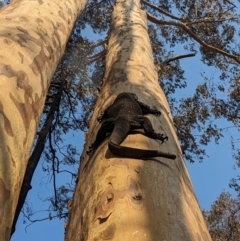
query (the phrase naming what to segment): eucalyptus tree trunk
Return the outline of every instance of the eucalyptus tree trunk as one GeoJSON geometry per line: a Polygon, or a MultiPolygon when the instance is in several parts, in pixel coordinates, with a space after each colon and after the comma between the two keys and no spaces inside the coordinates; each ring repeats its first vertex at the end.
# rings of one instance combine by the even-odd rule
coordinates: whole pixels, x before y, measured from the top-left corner
{"type": "Polygon", "coordinates": [[[34,138],[35,137],[49,84],[58,63],[64,52],[67,41],[77,18],[80,13],[84,8],[87,0],[46,0],[42,1],[16,0],[12,0],[11,3],[0,10],[0,144],[0,240],[9,240],[9,237],[20,190],[34,138]]]}
{"type": "Polygon", "coordinates": [[[146,14],[141,8],[140,0],[117,1],[112,14],[111,29],[107,48],[106,63],[106,69],[101,92],[95,107],[89,130],[86,136],[86,142],[79,171],[79,178],[70,210],[70,215],[65,241],[119,240],[170,241],[207,241],[211,240],[195,195],[182,155],[175,132],[170,109],[164,94],[158,83],[158,76],[154,66],[150,41],[148,35],[146,14]],[[132,159],[115,156],[109,151],[106,139],[91,156],[85,155],[88,148],[94,141],[100,126],[96,118],[113,102],[117,95],[122,92],[131,92],[136,94],[140,101],[162,112],[160,117],[148,116],[157,133],[165,133],[168,137],[168,141],[162,144],[158,141],[146,137],[140,134],[129,135],[122,145],[144,149],[156,149],[160,151],[177,155],[176,161],[164,158],[154,158],[150,160],[132,159]]]}

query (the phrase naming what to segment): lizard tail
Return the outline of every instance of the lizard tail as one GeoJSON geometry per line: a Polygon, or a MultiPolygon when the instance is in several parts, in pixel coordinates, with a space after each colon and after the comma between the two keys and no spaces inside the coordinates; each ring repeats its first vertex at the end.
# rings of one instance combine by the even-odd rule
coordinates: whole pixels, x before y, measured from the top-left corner
{"type": "Polygon", "coordinates": [[[116,155],[124,157],[140,159],[143,159],[155,157],[164,157],[170,159],[176,159],[176,155],[171,154],[162,152],[155,150],[146,150],[133,148],[122,146],[116,144],[111,141],[109,141],[108,146],[111,152],[116,155]]]}

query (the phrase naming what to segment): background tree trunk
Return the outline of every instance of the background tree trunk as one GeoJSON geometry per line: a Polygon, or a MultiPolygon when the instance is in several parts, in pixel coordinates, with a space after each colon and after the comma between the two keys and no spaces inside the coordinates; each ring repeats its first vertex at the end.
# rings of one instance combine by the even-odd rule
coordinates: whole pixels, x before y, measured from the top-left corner
{"type": "Polygon", "coordinates": [[[156,240],[207,241],[211,239],[207,229],[189,178],[175,132],[172,118],[166,98],[158,83],[158,76],[153,63],[152,52],[147,30],[147,23],[146,14],[141,8],[140,0],[133,1],[121,1],[117,2],[113,12],[106,59],[106,70],[101,93],[96,104],[81,161],[81,166],[79,172],[79,178],[71,207],[71,213],[65,240],[69,241],[79,240],[83,241],[104,240],[156,240]],[[169,137],[168,141],[162,144],[158,141],[146,137],[140,134],[129,135],[122,145],[144,149],[158,149],[165,152],[177,155],[177,160],[172,160],[161,158],[154,158],[150,160],[140,160],[116,157],[108,150],[106,139],[89,158],[86,153],[91,143],[93,143],[100,126],[96,119],[114,100],[120,92],[132,92],[138,95],[140,101],[162,112],[161,117],[148,116],[157,133],[164,133],[169,137]]]}
{"type": "Polygon", "coordinates": [[[85,8],[86,0],[78,1],[71,0],[67,1],[55,0],[38,1],[18,0],[13,0],[10,4],[0,10],[0,16],[0,81],[1,85],[0,92],[0,140],[1,144],[0,153],[0,228],[1,240],[8,240],[22,182],[30,152],[39,122],[49,84],[58,63],[64,52],[67,41],[78,15],[85,8]]]}

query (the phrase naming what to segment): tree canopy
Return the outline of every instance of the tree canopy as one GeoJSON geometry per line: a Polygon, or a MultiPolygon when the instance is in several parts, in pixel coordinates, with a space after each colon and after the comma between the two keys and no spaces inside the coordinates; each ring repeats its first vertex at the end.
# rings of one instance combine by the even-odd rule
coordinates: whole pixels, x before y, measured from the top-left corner
{"type": "Polygon", "coordinates": [[[239,197],[237,198],[233,198],[229,193],[225,192],[224,191],[212,205],[210,210],[209,211],[205,211],[203,212],[213,241],[222,241],[220,240],[236,241],[240,239],[240,201],[239,197]]]}
{"type": "MultiPolygon", "coordinates": [[[[240,166],[240,149],[237,145],[239,134],[232,135],[231,133],[239,133],[240,103],[240,56],[239,27],[240,19],[238,2],[230,0],[218,0],[204,1],[186,0],[180,1],[174,0],[148,1],[142,0],[142,8],[146,10],[149,22],[149,34],[153,50],[155,63],[159,76],[159,83],[162,87],[168,99],[174,118],[175,127],[185,159],[190,162],[203,161],[206,156],[205,146],[213,141],[217,144],[225,135],[227,130],[231,129],[230,136],[233,156],[236,160],[236,165],[240,166]],[[216,72],[214,78],[203,70],[200,76],[196,76],[199,82],[186,79],[180,60],[190,54],[192,58],[199,58],[205,66],[213,68],[216,72]],[[184,98],[178,98],[178,90],[186,88],[189,82],[194,82],[196,86],[195,91],[184,98]]],[[[107,42],[111,14],[115,1],[104,1],[90,0],[84,12],[77,23],[67,46],[65,54],[52,81],[46,101],[44,111],[33,151],[38,147],[38,139],[45,133],[46,144],[42,158],[42,170],[53,178],[54,195],[47,198],[50,202],[51,217],[67,218],[67,202],[71,198],[76,178],[76,172],[82,147],[73,143],[65,143],[65,136],[79,130],[85,131],[88,127],[88,123],[91,116],[93,106],[101,88],[101,84],[104,72],[104,64],[105,50],[104,46],[107,42]],[[59,185],[57,173],[70,173],[70,179],[66,183],[59,185]],[[83,32],[86,28],[93,31],[99,39],[94,39],[83,37],[83,32]]],[[[223,193],[219,200],[229,201],[229,196],[223,193]]],[[[212,214],[207,214],[207,219],[211,227],[215,226],[210,220],[212,214]]],[[[33,213],[25,206],[26,218],[33,213]]],[[[233,179],[233,183],[238,186],[237,179],[233,179]]]]}

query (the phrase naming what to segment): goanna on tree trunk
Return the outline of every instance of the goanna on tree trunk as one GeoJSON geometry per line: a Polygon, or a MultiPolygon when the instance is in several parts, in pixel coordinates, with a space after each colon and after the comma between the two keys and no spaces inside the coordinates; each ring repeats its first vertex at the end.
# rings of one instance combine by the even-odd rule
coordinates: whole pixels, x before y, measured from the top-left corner
{"type": "Polygon", "coordinates": [[[103,82],[103,86],[97,102],[86,138],[86,142],[81,161],[79,172],[79,178],[71,206],[69,222],[67,228],[65,240],[69,241],[120,240],[143,240],[151,241],[156,240],[201,241],[207,241],[211,240],[194,193],[182,156],[173,125],[171,113],[166,99],[158,83],[158,76],[155,70],[150,42],[147,31],[147,21],[145,12],[141,8],[140,1],[136,0],[117,1],[112,14],[111,28],[108,41],[106,60],[106,70],[103,82]],[[140,101],[161,112],[161,116],[149,115],[148,117],[157,133],[165,133],[168,137],[168,142],[163,142],[138,134],[129,135],[121,145],[140,149],[157,150],[166,153],[171,153],[177,156],[175,160],[162,157],[155,157],[147,160],[127,158],[113,155],[108,148],[108,137],[88,157],[86,153],[91,145],[95,141],[97,133],[101,125],[97,120],[101,113],[114,102],[117,95],[123,92],[135,93],[140,101]]]}

